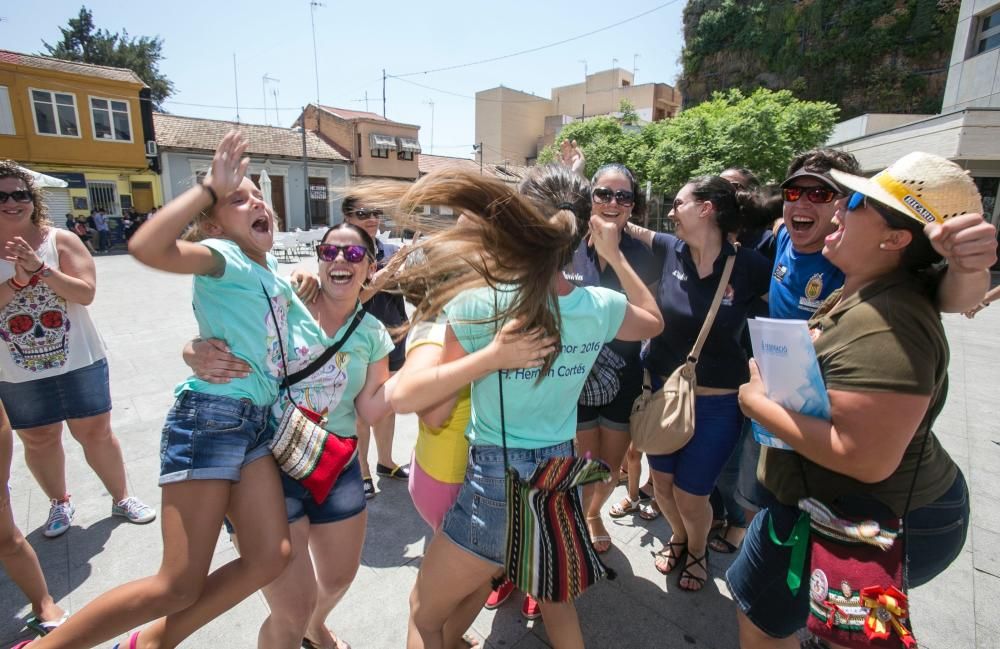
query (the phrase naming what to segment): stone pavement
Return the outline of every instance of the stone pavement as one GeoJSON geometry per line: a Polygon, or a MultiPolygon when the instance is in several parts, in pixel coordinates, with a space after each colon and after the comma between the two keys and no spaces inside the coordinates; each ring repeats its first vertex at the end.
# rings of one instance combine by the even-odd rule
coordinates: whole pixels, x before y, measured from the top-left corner
{"type": "MultiPolygon", "coordinates": [[[[945,316],[952,349],[950,398],[936,428],[941,440],[966,474],[972,489],[973,524],[964,552],[943,576],[913,593],[913,614],[920,645],[930,649],[1000,649],[1000,414],[997,383],[1000,378],[1000,309],[997,305],[970,321],[960,316],[945,316]]],[[[187,373],[179,355],[182,345],[195,331],[190,305],[190,279],[148,270],[125,255],[98,257],[99,292],[91,311],[108,345],[114,405],[113,424],[124,448],[131,490],[157,508],[161,497],[157,485],[159,432],[175,383],[187,373]]],[[[618,573],[617,580],[598,585],[579,600],[578,608],[588,646],[617,649],[677,647],[727,649],[737,646],[734,607],[722,577],[731,560],[713,553],[710,567],[713,578],[699,594],[680,591],[676,576],[664,577],[655,571],[650,552],[660,549],[669,532],[662,518],[651,523],[626,518],[607,522],[615,543],[606,560],[618,573]]],[[[54,597],[71,613],[108,588],[156,571],[160,558],[159,524],[136,527],[109,517],[110,498],[84,462],[79,446],[66,434],[68,480],[78,512],[71,531],[54,541],[40,535],[49,505],[25,467],[17,441],[11,479],[12,505],[17,522],[38,553],[54,597]]],[[[331,628],[357,649],[393,649],[404,646],[408,595],[430,532],[410,504],[405,483],[382,480],[378,497],[369,502],[368,534],[358,578],[328,621],[331,628]]],[[[480,613],[472,629],[492,649],[535,649],[549,646],[543,621],[525,622],[519,615],[520,599],[515,595],[500,610],[480,613]]],[[[185,646],[248,648],[256,646],[256,631],[267,610],[259,593],[198,632],[185,646]]],[[[21,627],[27,611],[22,594],[5,578],[0,581],[0,647],[25,636],[21,627]]],[[[408,457],[417,432],[414,416],[398,417],[394,456],[398,461],[408,457]]],[[[235,553],[227,538],[220,533],[215,565],[231,560],[235,553]]]]}

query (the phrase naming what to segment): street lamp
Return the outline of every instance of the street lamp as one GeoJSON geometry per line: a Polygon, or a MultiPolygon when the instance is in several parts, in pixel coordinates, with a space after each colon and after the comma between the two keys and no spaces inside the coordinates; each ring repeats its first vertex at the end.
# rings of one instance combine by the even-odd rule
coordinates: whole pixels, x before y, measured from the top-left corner
{"type": "Polygon", "coordinates": [[[307,144],[306,130],[304,126],[305,120],[305,107],[302,110],[302,126],[295,126],[292,130],[296,132],[301,131],[302,137],[302,155],[304,179],[304,190],[305,230],[311,229],[311,220],[310,197],[308,169],[307,144]]]}

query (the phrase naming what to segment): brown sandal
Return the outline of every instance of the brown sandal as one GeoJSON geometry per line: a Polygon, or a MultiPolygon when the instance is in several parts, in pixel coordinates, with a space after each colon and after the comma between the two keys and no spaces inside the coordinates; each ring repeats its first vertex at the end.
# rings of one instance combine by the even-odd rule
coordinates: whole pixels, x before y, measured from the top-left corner
{"type": "Polygon", "coordinates": [[[706,547],[705,553],[700,556],[688,552],[688,560],[685,564],[684,568],[680,575],[678,586],[683,590],[691,592],[701,591],[708,578],[707,559],[709,551],[706,547]],[[689,569],[696,565],[700,565],[705,572],[706,576],[700,577],[692,573],[689,569]],[[681,582],[687,578],[689,586],[684,586],[681,582]],[[692,581],[696,583],[697,587],[690,586],[692,581]]]}
{"type": "Polygon", "coordinates": [[[654,555],[654,568],[663,575],[669,575],[679,564],[682,559],[687,553],[687,540],[680,542],[668,542],[665,548],[654,555]],[[655,559],[662,558],[668,562],[673,561],[666,569],[661,568],[655,559]]]}

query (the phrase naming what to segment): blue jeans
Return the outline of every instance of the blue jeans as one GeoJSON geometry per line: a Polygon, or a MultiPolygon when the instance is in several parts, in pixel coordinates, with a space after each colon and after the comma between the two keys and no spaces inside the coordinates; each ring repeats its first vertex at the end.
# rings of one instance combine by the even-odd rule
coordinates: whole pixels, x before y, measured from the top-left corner
{"type": "Polygon", "coordinates": [[[270,454],[269,444],[274,432],[270,406],[256,406],[247,399],[237,399],[187,390],[180,395],[168,413],[161,435],[161,460],[160,485],[195,479],[217,479],[239,482],[242,467],[270,454]]]}
{"type": "MultiPolygon", "coordinates": [[[[506,498],[506,483],[503,447],[483,445],[471,447],[465,480],[460,490],[456,501],[446,515],[441,529],[449,539],[467,551],[488,562],[502,566],[505,560],[507,519],[506,498]]],[[[553,457],[573,457],[573,445],[572,440],[555,445],[537,449],[508,448],[507,455],[510,466],[516,469],[522,478],[528,477],[539,463],[553,457]]]]}
{"type": "MultiPolygon", "coordinates": [[[[788,537],[800,513],[797,508],[775,503],[763,507],[750,524],[739,554],[726,574],[727,583],[740,609],[756,627],[770,636],[778,638],[788,637],[805,624],[809,611],[809,589],[807,583],[793,596],[786,583],[792,548],[777,545],[769,539],[768,525],[771,521],[779,539],[788,537]]],[[[911,511],[905,519],[902,539],[905,544],[910,588],[926,583],[945,570],[960,553],[965,542],[970,519],[969,496],[964,477],[960,471],[949,490],[935,501],[911,511]]],[[[844,508],[845,513],[867,515],[857,509],[858,499],[852,499],[844,508]]],[[[884,507],[876,504],[875,513],[883,513],[884,507]]]]}

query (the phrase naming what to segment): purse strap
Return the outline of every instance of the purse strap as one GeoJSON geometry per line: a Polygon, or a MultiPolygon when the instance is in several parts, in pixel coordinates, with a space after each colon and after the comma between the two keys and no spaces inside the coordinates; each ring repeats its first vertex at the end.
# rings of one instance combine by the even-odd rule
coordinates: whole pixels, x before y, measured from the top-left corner
{"type": "Polygon", "coordinates": [[[280,385],[285,391],[290,403],[295,404],[290,391],[290,386],[306,378],[325,364],[343,345],[357,327],[364,315],[364,311],[357,311],[348,329],[341,338],[328,348],[315,360],[305,368],[289,376],[287,372],[287,358],[284,350],[280,328],[273,307],[270,296],[264,286],[263,282],[260,283],[268,305],[272,320],[274,321],[280,353],[282,358],[282,366],[284,377],[280,385]]]}
{"type": "MultiPolygon", "coordinates": [[[[509,470],[507,441],[505,425],[504,402],[502,383],[503,381],[503,370],[497,370],[500,416],[501,437],[504,456],[504,461],[505,475],[509,470]]],[[[494,318],[499,310],[497,295],[494,291],[494,318]]],[[[499,329],[498,321],[494,321],[495,336],[499,329]]]]}
{"type": "Polygon", "coordinates": [[[694,345],[687,359],[687,362],[697,364],[702,348],[707,339],[714,322],[734,266],[736,258],[736,253],[727,257],[720,281],[713,298],[711,306],[694,345]]]}

